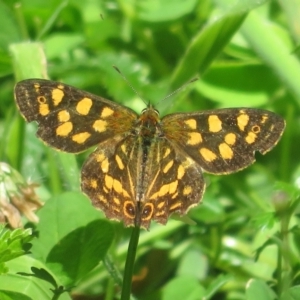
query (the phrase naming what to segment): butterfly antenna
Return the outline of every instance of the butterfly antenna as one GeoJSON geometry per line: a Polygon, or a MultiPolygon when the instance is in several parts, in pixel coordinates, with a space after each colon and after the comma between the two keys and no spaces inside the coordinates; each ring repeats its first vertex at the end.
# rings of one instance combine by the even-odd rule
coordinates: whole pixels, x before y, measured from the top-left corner
{"type": "Polygon", "coordinates": [[[132,85],[129,81],[121,71],[119,68],[113,65],[113,68],[120,74],[123,79],[127,84],[134,92],[147,106],[149,106],[149,102],[147,105],[147,103],[143,98],[132,85]]]}
{"type": "Polygon", "coordinates": [[[165,100],[169,98],[183,89],[191,83],[196,81],[199,79],[197,78],[197,77],[190,80],[184,84],[180,87],[175,90],[163,98],[161,101],[165,100]]]}

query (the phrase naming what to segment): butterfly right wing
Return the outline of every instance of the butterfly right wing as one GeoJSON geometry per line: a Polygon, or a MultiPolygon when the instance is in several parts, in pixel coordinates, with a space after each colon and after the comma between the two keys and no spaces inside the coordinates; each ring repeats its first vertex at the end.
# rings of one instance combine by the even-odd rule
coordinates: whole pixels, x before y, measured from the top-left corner
{"type": "Polygon", "coordinates": [[[278,142],[285,128],[285,121],[278,115],[272,112],[265,110],[246,108],[230,108],[187,113],[171,114],[164,117],[161,123],[164,136],[187,156],[191,158],[205,171],[214,174],[229,174],[240,170],[252,164],[255,160],[255,150],[263,154],[272,149],[278,142]]]}

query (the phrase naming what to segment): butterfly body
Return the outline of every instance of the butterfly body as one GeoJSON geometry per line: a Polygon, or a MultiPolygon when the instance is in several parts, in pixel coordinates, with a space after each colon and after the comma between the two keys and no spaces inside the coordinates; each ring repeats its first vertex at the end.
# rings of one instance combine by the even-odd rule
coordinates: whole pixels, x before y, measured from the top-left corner
{"type": "Polygon", "coordinates": [[[285,127],[285,122],[281,117],[269,111],[245,108],[236,108],[172,114],[160,118],[158,112],[150,105],[139,115],[130,109],[114,102],[61,83],[38,79],[30,79],[17,83],[15,90],[15,98],[20,111],[27,121],[37,121],[39,126],[37,134],[44,142],[57,149],[68,152],[80,152],[92,146],[98,146],[82,166],[81,181],[82,190],[91,199],[93,204],[103,210],[108,218],[123,221],[126,226],[139,226],[148,229],[152,220],[165,224],[171,214],[175,212],[182,215],[201,201],[205,188],[203,171],[215,174],[228,174],[241,170],[255,161],[254,152],[258,151],[264,154],[276,145],[285,127]]]}

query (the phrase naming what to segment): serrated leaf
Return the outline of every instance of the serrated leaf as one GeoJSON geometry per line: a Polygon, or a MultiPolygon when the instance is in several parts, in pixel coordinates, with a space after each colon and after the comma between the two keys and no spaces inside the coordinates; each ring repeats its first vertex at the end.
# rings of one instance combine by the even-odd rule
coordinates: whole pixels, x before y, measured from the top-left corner
{"type": "MultiPolygon", "coordinates": [[[[2,291],[14,293],[18,293],[26,296],[30,299],[34,300],[38,299],[49,300],[53,299],[53,293],[51,290],[52,286],[49,282],[40,279],[33,276],[23,276],[17,272],[23,272],[28,274],[32,274],[32,267],[39,269],[46,267],[39,261],[29,256],[23,256],[7,262],[7,266],[9,267],[9,273],[1,275],[0,286],[0,292],[2,291]]],[[[71,300],[70,296],[66,293],[64,293],[60,296],[59,300],[71,300]]]]}

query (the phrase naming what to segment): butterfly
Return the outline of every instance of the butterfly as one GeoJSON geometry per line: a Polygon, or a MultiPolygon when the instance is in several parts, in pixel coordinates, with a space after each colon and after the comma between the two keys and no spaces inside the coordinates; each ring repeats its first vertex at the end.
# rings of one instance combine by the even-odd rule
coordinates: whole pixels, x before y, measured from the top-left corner
{"type": "Polygon", "coordinates": [[[129,108],[114,102],[59,82],[40,79],[28,79],[17,83],[15,87],[15,101],[22,115],[29,122],[36,121],[38,125],[37,136],[51,147],[65,152],[78,153],[93,146],[97,146],[84,163],[81,173],[81,189],[91,200],[94,206],[100,208],[109,219],[123,221],[126,226],[139,226],[148,229],[152,220],[165,225],[172,212],[184,215],[192,207],[197,205],[202,199],[205,188],[204,172],[218,175],[236,172],[245,168],[255,161],[255,151],[265,154],[277,144],[285,128],[285,121],[278,115],[270,111],[250,108],[232,108],[170,114],[160,118],[159,113],[152,105],[148,105],[139,115],[129,108]]]}

